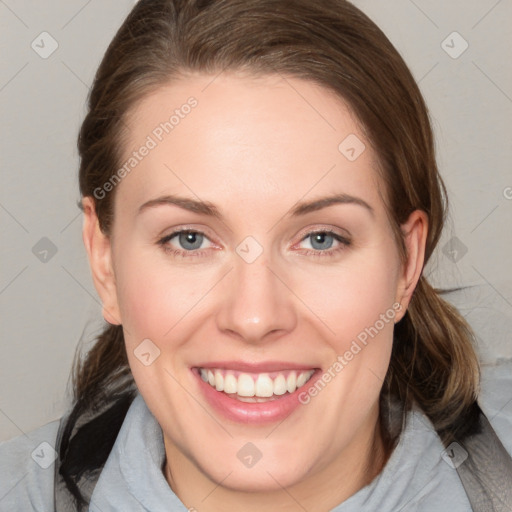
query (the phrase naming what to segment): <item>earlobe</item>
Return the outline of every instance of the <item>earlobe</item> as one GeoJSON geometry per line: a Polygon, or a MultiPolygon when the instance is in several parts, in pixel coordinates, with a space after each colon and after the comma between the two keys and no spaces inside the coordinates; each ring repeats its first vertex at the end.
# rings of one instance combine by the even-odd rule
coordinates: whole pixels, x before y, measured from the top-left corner
{"type": "Polygon", "coordinates": [[[92,275],[95,287],[99,295],[103,305],[103,315],[105,320],[112,325],[121,325],[121,319],[118,304],[115,277],[113,270],[111,244],[110,238],[101,231],[96,213],[94,200],[90,197],[85,197],[82,201],[84,216],[82,235],[83,241],[87,252],[92,275]]]}
{"type": "Polygon", "coordinates": [[[405,314],[415,288],[423,270],[426,242],[428,230],[428,218],[425,212],[418,210],[414,210],[410,215],[407,221],[401,226],[406,250],[406,258],[402,266],[402,270],[397,289],[396,302],[400,303],[401,307],[394,321],[398,322],[405,314]]]}

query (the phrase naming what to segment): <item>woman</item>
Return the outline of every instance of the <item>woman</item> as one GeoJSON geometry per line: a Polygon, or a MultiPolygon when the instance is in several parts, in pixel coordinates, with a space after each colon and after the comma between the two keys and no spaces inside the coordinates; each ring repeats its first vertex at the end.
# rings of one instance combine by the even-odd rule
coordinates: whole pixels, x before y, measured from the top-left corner
{"type": "Polygon", "coordinates": [[[30,459],[45,459],[53,446],[58,458],[44,470],[29,464],[27,442],[4,443],[0,454],[19,469],[9,479],[0,506],[8,510],[150,510],[247,511],[468,510],[478,502],[484,511],[512,505],[501,480],[512,470],[512,461],[478,407],[479,369],[471,331],[459,313],[430,286],[422,272],[439,239],[445,218],[445,190],[436,166],[432,133],[424,101],[404,62],[380,30],[352,4],[339,0],[254,1],[140,0],[109,47],[97,73],[79,138],[81,207],[84,213],[83,237],[107,327],[75,372],[75,405],[65,418],[36,432],[41,442],[30,459]],[[489,475],[476,449],[492,442],[499,475],[489,475]],[[475,492],[471,478],[482,484],[475,492]]]}

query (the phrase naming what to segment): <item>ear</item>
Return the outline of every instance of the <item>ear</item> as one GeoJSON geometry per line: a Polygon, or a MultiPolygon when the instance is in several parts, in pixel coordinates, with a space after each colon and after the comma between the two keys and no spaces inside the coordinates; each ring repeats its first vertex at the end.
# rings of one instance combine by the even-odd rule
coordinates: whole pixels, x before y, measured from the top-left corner
{"type": "Polygon", "coordinates": [[[395,299],[401,306],[396,315],[395,322],[398,322],[405,314],[411,299],[412,295],[423,270],[426,241],[428,230],[428,218],[425,212],[420,210],[415,210],[410,215],[407,221],[401,225],[401,229],[404,239],[406,254],[406,258],[402,266],[395,299]]]}
{"type": "Polygon", "coordinates": [[[99,295],[103,305],[103,316],[106,321],[113,325],[121,325],[119,308],[118,304],[114,271],[113,272],[111,245],[110,238],[101,231],[95,209],[95,205],[92,197],[84,197],[82,203],[84,218],[82,236],[85,247],[87,251],[90,266],[95,287],[99,295]]]}

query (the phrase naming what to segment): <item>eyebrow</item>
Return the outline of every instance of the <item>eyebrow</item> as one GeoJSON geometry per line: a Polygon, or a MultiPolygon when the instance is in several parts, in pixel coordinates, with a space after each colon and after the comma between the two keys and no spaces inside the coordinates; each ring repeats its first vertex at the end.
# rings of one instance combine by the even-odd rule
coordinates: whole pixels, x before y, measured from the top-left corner
{"type": "Polygon", "coordinates": [[[346,194],[340,193],[306,202],[300,203],[291,210],[291,216],[298,216],[303,215],[337,204],[354,204],[362,207],[369,211],[373,217],[374,210],[367,202],[360,198],[346,194]]]}
{"type": "MultiPolygon", "coordinates": [[[[191,212],[220,219],[222,219],[222,215],[217,207],[211,202],[182,197],[175,195],[165,195],[146,202],[139,207],[139,214],[148,209],[164,205],[174,205],[191,212]]],[[[374,215],[374,210],[367,202],[360,198],[342,193],[316,199],[309,201],[296,204],[290,211],[291,216],[296,217],[320,210],[333,205],[340,204],[351,204],[358,205],[366,209],[370,214],[374,215]]]]}

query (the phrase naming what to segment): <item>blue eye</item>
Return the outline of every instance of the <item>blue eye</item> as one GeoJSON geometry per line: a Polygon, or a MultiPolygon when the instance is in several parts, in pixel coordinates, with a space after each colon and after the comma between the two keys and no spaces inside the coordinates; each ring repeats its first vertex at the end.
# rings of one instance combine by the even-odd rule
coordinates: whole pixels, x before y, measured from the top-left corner
{"type": "MultiPolygon", "coordinates": [[[[212,244],[208,237],[203,233],[188,229],[176,231],[159,240],[158,244],[162,246],[165,252],[176,257],[195,257],[211,255],[206,249],[210,248],[212,244]],[[209,244],[204,247],[205,242],[209,244]]],[[[308,233],[297,245],[306,244],[303,254],[307,256],[314,256],[325,257],[334,256],[352,244],[350,240],[332,231],[326,230],[321,230],[308,233]]]]}
{"type": "Polygon", "coordinates": [[[200,249],[205,249],[202,246],[204,242],[210,240],[202,233],[191,230],[182,230],[180,231],[176,231],[162,238],[158,243],[163,246],[165,251],[177,256],[189,256],[198,255],[201,253],[200,249]]]}
{"type": "Polygon", "coordinates": [[[200,248],[204,239],[204,235],[200,233],[194,232],[181,232],[175,236],[177,236],[181,247],[187,250],[195,250],[200,248]]]}
{"type": "Polygon", "coordinates": [[[308,249],[307,254],[322,256],[332,255],[350,245],[350,240],[347,239],[338,234],[331,231],[316,231],[308,234],[302,239],[301,243],[308,242],[308,244],[304,249],[308,249]]]}
{"type": "Polygon", "coordinates": [[[323,250],[331,248],[334,242],[334,238],[332,234],[326,233],[315,233],[308,236],[309,240],[310,238],[312,248],[319,250],[323,250]]]}

